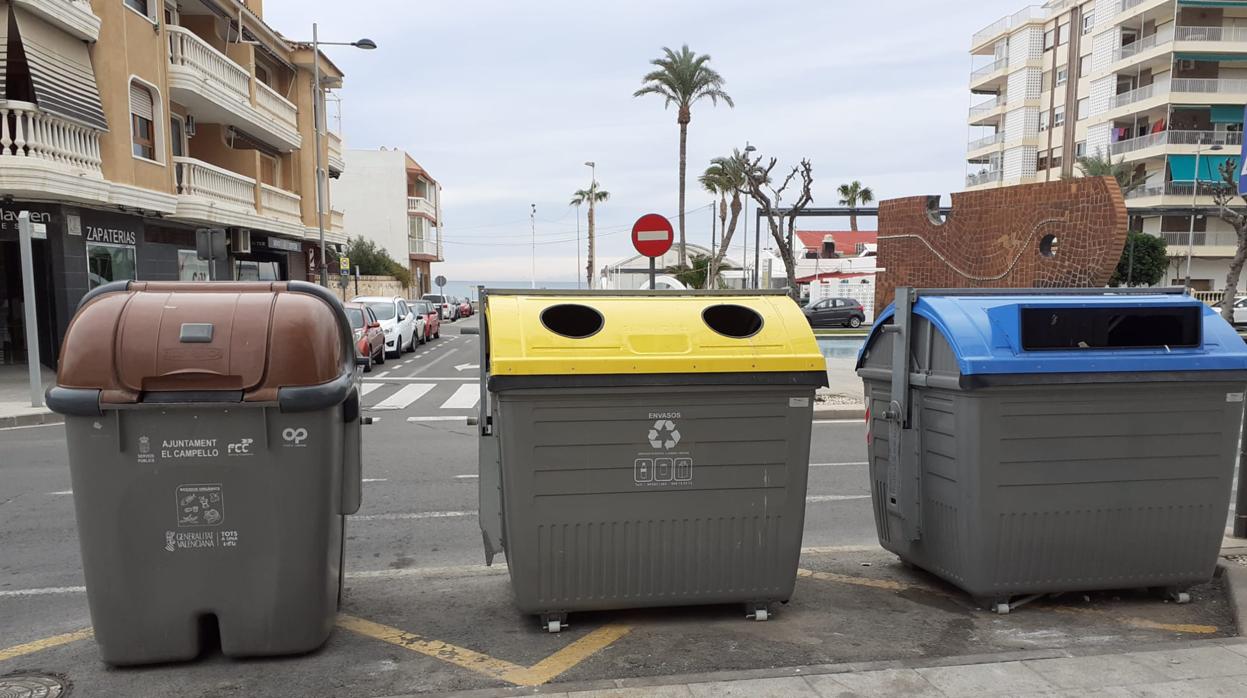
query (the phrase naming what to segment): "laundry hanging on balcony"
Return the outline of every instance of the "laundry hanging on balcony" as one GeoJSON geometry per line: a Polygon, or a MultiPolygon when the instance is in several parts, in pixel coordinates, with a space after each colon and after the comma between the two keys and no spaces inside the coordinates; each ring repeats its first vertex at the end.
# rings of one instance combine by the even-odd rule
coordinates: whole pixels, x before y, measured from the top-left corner
{"type": "Polygon", "coordinates": [[[7,97],[18,99],[13,94],[23,91],[19,82],[25,82],[33,102],[43,111],[101,130],[107,130],[107,125],[86,43],[52,26],[28,11],[8,5],[10,16],[4,18],[5,30],[0,35],[7,35],[4,45],[8,54],[16,57],[12,63],[4,66],[2,86],[7,97]]]}

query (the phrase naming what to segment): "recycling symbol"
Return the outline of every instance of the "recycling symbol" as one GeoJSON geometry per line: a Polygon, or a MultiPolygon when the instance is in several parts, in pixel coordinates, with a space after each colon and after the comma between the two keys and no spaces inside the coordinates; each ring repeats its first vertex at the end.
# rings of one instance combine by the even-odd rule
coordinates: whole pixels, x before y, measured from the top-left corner
{"type": "Polygon", "coordinates": [[[648,431],[648,439],[652,448],[661,448],[669,450],[675,447],[680,441],[681,437],[680,433],[675,427],[674,423],[670,420],[660,420],[655,421],[653,428],[648,431]]]}

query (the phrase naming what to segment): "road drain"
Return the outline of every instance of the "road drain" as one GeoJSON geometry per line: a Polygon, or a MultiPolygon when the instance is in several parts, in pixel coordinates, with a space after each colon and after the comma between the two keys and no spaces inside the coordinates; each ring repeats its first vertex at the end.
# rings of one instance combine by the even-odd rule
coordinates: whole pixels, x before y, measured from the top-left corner
{"type": "Polygon", "coordinates": [[[12,675],[0,677],[0,698],[57,698],[68,695],[68,687],[65,681],[52,676],[42,675],[12,675]]]}

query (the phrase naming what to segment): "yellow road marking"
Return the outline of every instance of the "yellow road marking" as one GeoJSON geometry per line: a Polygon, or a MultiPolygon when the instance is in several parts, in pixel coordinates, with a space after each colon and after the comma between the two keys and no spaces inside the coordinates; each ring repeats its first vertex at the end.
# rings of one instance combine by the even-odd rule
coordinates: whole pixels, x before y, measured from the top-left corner
{"type": "Polygon", "coordinates": [[[619,625],[608,625],[596,630],[530,667],[526,667],[492,657],[482,653],[349,615],[339,614],[338,626],[356,633],[414,651],[489,677],[520,686],[536,686],[544,684],[577,665],[629,633],[630,627],[619,625]]]}
{"type": "MultiPolygon", "coordinates": [[[[1214,634],[1219,630],[1216,626],[1197,624],[1186,624],[1164,623],[1136,617],[1120,616],[1108,610],[1074,607],[1052,606],[1033,606],[1031,610],[1100,616],[1134,628],[1193,634],[1214,634]]],[[[799,568],[797,576],[839,583],[898,592],[914,589],[930,594],[951,598],[954,596],[946,591],[921,585],[889,580],[876,579],[826,572],[816,572],[799,568]]]]}
{"type": "Polygon", "coordinates": [[[49,637],[6,648],[0,650],[0,661],[16,658],[37,652],[91,637],[94,633],[90,627],[76,631],[49,637]]]}

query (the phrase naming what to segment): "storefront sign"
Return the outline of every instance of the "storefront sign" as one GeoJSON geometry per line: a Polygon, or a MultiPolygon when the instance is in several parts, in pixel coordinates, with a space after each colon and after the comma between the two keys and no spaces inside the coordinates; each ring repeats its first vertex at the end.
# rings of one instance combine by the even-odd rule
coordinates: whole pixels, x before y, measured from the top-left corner
{"type": "Polygon", "coordinates": [[[17,226],[19,215],[23,210],[29,210],[30,214],[30,220],[36,227],[50,223],[52,218],[51,212],[46,211],[32,210],[23,207],[19,204],[11,204],[12,207],[0,208],[0,231],[17,230],[17,226]]]}
{"type": "Polygon", "coordinates": [[[91,225],[85,225],[85,240],[89,243],[97,243],[133,246],[137,244],[137,231],[117,228],[109,228],[91,225]]]}
{"type": "Polygon", "coordinates": [[[298,253],[302,250],[301,244],[299,242],[271,236],[267,238],[268,247],[272,249],[298,253]]]}

